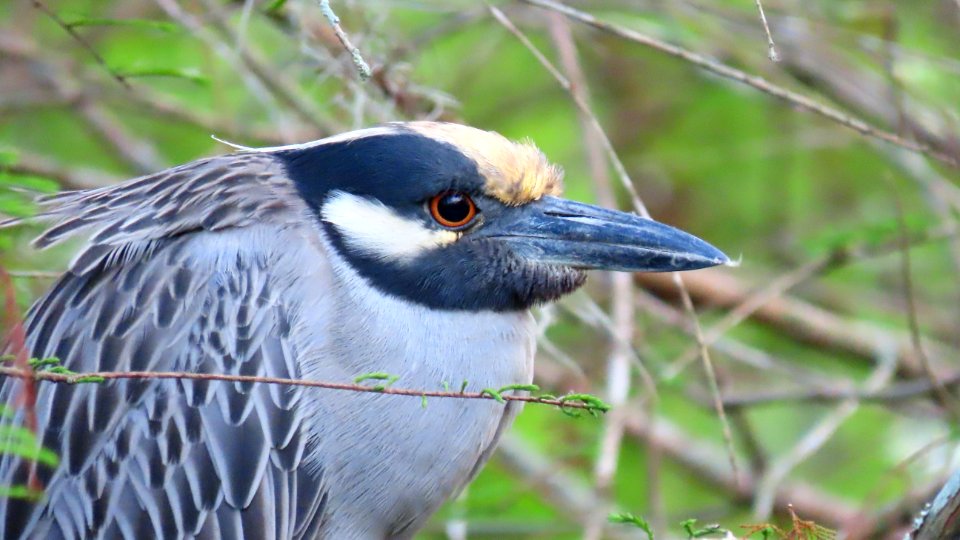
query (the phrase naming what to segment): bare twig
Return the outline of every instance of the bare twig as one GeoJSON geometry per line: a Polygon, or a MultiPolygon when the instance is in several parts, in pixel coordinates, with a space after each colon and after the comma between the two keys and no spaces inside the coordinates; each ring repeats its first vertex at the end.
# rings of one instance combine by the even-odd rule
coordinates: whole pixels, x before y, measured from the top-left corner
{"type": "MultiPolygon", "coordinates": [[[[640,409],[634,407],[628,416],[627,429],[631,435],[643,438],[655,438],[660,446],[668,456],[692,472],[695,477],[724,491],[740,501],[748,501],[753,497],[758,481],[749,471],[743,471],[738,477],[734,476],[725,461],[717,458],[724,452],[720,447],[686,434],[679,427],[664,419],[650,419],[640,409]]],[[[835,524],[846,522],[857,514],[857,510],[845,502],[806,484],[786,481],[776,486],[774,507],[781,512],[788,503],[793,503],[798,510],[820,522],[835,524]]]]}
{"type": "MultiPolygon", "coordinates": [[[[634,357],[632,343],[636,312],[633,300],[633,284],[628,274],[614,273],[609,276],[608,287],[611,305],[612,329],[608,345],[606,397],[613,407],[626,403],[630,392],[631,382],[630,364],[634,357]]],[[[603,433],[600,440],[600,450],[594,466],[594,487],[598,492],[607,496],[617,470],[624,432],[624,417],[618,411],[605,417],[603,433]]],[[[571,83],[569,94],[589,107],[589,89],[577,56],[576,47],[567,20],[558,14],[551,14],[550,23],[551,35],[560,57],[564,72],[571,83]]],[[[612,208],[617,206],[609,176],[603,146],[592,133],[591,115],[578,107],[578,117],[581,127],[581,134],[598,202],[602,205],[612,208]]],[[[602,535],[608,512],[597,511],[588,518],[583,539],[599,539],[602,535]]],[[[648,403],[654,404],[656,390],[651,380],[651,399],[648,403]]]]}
{"type": "Polygon", "coordinates": [[[524,2],[561,13],[568,17],[603,31],[684,60],[719,76],[745,84],[765,93],[783,100],[803,110],[811,112],[870,137],[923,154],[954,167],[960,167],[960,159],[953,155],[935,148],[928,144],[905,139],[889,131],[873,126],[862,120],[820,103],[806,96],[771,83],[762,77],[750,74],[674,45],[665,42],[634,30],[602,21],[587,13],[575,9],[553,0],[523,0],[524,2]]]}
{"type": "Polygon", "coordinates": [[[97,170],[89,170],[65,165],[46,156],[18,151],[15,163],[8,165],[0,166],[0,169],[15,174],[23,174],[40,176],[54,180],[64,189],[75,190],[100,187],[116,183],[120,178],[110,173],[97,170]]]}
{"type": "Polygon", "coordinates": [[[315,128],[320,135],[327,134],[337,131],[317,112],[311,104],[300,96],[286,79],[257,58],[247,48],[233,49],[232,44],[237,43],[238,38],[218,15],[220,11],[219,6],[213,6],[211,21],[220,36],[215,34],[193,15],[183,10],[176,0],[153,0],[157,5],[172,19],[188,30],[230,65],[245,84],[250,92],[264,107],[278,125],[281,132],[289,126],[290,122],[286,114],[277,107],[278,103],[285,105],[306,124],[315,128]]]}
{"type": "MultiPolygon", "coordinates": [[[[766,299],[764,303],[750,301],[750,288],[744,281],[726,273],[716,272],[690,273],[684,278],[694,300],[719,308],[735,308],[750,302],[755,308],[748,310],[752,319],[776,328],[784,335],[805,343],[852,355],[857,358],[874,362],[878,349],[895,349],[897,353],[901,370],[910,374],[920,373],[919,361],[907,335],[890,329],[864,323],[854,324],[825,309],[789,296],[760,293],[755,298],[766,299]]],[[[839,268],[842,264],[898,250],[898,241],[869,248],[856,246],[838,248],[834,255],[828,257],[833,263],[822,267],[822,271],[839,268]]],[[[674,283],[668,276],[657,274],[635,274],[634,278],[645,286],[665,296],[677,296],[674,283]]],[[[953,234],[956,225],[948,223],[930,229],[914,238],[913,245],[953,234]]],[[[939,356],[941,352],[951,350],[948,346],[927,339],[927,348],[939,356]]],[[[777,289],[771,285],[770,291],[777,289]]]]}
{"type": "Polygon", "coordinates": [[[609,159],[618,175],[621,183],[630,195],[632,204],[637,212],[644,217],[650,218],[650,214],[638,194],[624,166],[602,126],[587,104],[573,90],[571,83],[507,17],[497,7],[489,6],[490,11],[497,21],[519,40],[555,79],[562,89],[566,91],[580,112],[588,118],[595,134],[602,143],[609,159]]]}
{"type": "Polygon", "coordinates": [[[550,405],[566,409],[579,409],[606,412],[608,406],[595,398],[579,394],[574,394],[558,397],[540,397],[521,395],[504,395],[507,390],[491,392],[489,388],[478,392],[442,391],[397,388],[383,385],[368,386],[360,384],[255,376],[183,372],[150,372],[144,371],[112,372],[63,373],[4,366],[0,366],[0,375],[4,376],[66,384],[95,383],[103,381],[131,379],[140,380],[192,380],[255,383],[307,387],[356,392],[376,393],[423,398],[488,399],[499,401],[517,401],[550,405]]]}
{"type": "MultiPolygon", "coordinates": [[[[710,355],[708,346],[704,338],[703,331],[698,319],[694,314],[691,318],[695,336],[710,389],[714,407],[722,426],[728,459],[735,482],[740,482],[740,478],[730,425],[726,415],[716,375],[710,355]]],[[[673,273],[672,277],[681,297],[684,307],[688,314],[696,313],[691,297],[679,273],[673,273]]]]}
{"type": "MultiPolygon", "coordinates": [[[[620,182],[632,198],[634,208],[641,216],[651,219],[650,213],[637,192],[627,171],[602,125],[581,95],[576,92],[573,85],[507,17],[502,11],[493,6],[489,6],[490,12],[499,23],[518,39],[553,77],[568,94],[580,113],[583,120],[589,123],[602,143],[609,159],[620,178],[620,182]]],[[[712,387],[718,388],[709,352],[703,342],[700,330],[700,322],[691,301],[688,306],[687,313],[692,321],[706,371],[712,387]]],[[[733,446],[733,440],[730,430],[730,425],[723,410],[723,403],[717,390],[716,400],[718,416],[723,427],[724,438],[727,444],[731,467],[736,477],[737,467],[733,446]]],[[[673,279],[681,295],[689,299],[689,295],[679,274],[673,273],[673,279]]],[[[656,396],[656,386],[647,382],[648,389],[652,388],[651,395],[656,396]]]]}
{"type": "Polygon", "coordinates": [[[332,9],[329,0],[319,0],[319,4],[321,12],[333,29],[337,37],[346,50],[350,53],[353,62],[361,79],[365,81],[371,77],[372,71],[357,48],[351,42],[349,37],[340,25],[340,19],[332,9]]]}
{"type": "MultiPolygon", "coordinates": [[[[859,402],[855,399],[849,399],[837,405],[835,409],[826,415],[812,428],[788,451],[775,459],[757,483],[753,512],[756,519],[767,519],[774,509],[777,490],[792,470],[825,445],[837,430],[859,407],[859,402]]],[[[875,390],[885,385],[894,374],[896,365],[896,357],[878,358],[878,366],[864,386],[869,390],[875,390]]]]}
{"type": "Polygon", "coordinates": [[[957,402],[938,378],[932,367],[922,340],[913,285],[910,251],[910,239],[907,230],[901,201],[895,193],[894,198],[897,211],[897,219],[900,230],[901,260],[901,267],[904,295],[907,308],[907,317],[911,341],[923,373],[929,381],[934,392],[934,396],[956,425],[960,419],[957,402]]]}
{"type": "MultiPolygon", "coordinates": [[[[600,495],[578,477],[560,468],[517,437],[508,433],[501,441],[496,455],[506,466],[524,479],[525,483],[539,488],[550,503],[563,510],[565,514],[580,524],[585,524],[591,515],[611,510],[603,504],[600,495]]],[[[641,539],[647,537],[641,531],[612,526],[605,522],[603,529],[604,538],[625,539],[641,539]]]]}
{"type": "Polygon", "coordinates": [[[773,39],[762,4],[760,0],[756,0],[756,4],[764,31],[765,32],[768,44],[768,57],[772,62],[780,62],[780,57],[773,39]]]}
{"type": "Polygon", "coordinates": [[[12,277],[34,279],[58,279],[62,274],[61,272],[51,271],[37,271],[23,270],[19,271],[15,270],[11,270],[7,273],[12,277]]]}
{"type": "Polygon", "coordinates": [[[33,6],[45,14],[73,38],[82,47],[89,52],[93,58],[108,74],[128,91],[133,89],[126,77],[112,69],[105,60],[87,40],[77,32],[75,28],[61,19],[58,15],[39,0],[31,0],[33,6]]]}
{"type": "MultiPolygon", "coordinates": [[[[923,397],[932,397],[934,389],[930,379],[920,378],[887,386],[881,389],[872,390],[850,387],[823,386],[790,390],[765,391],[755,390],[743,395],[725,395],[724,404],[729,408],[739,408],[772,403],[793,402],[816,402],[825,403],[853,399],[863,402],[892,403],[923,397]]],[[[945,387],[955,387],[960,385],[960,371],[938,379],[939,384],[945,387]]]]}
{"type": "Polygon", "coordinates": [[[12,32],[0,33],[0,52],[4,57],[11,58],[27,63],[42,85],[49,88],[63,101],[68,104],[99,139],[115,151],[118,158],[138,173],[148,173],[164,168],[163,160],[155,147],[149,142],[138,137],[119,122],[112,115],[104,106],[77,89],[68,70],[54,63],[42,59],[38,46],[28,38],[12,32]]]}
{"type": "MultiPolygon", "coordinates": [[[[772,281],[765,287],[749,295],[741,302],[728,311],[721,320],[713,324],[704,334],[705,344],[709,347],[722,336],[741,323],[765,305],[784,294],[795,286],[822,271],[835,260],[833,255],[827,255],[815,259],[801,266],[795,270],[787,273],[772,281]]],[[[671,363],[667,376],[676,376],[699,356],[697,348],[690,348],[671,363]]]]}

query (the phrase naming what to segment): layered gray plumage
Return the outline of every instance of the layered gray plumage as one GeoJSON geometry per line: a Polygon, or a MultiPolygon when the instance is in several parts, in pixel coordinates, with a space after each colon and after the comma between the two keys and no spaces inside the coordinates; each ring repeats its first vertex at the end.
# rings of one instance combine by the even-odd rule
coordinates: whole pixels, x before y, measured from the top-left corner
{"type": "MultiPolygon", "coordinates": [[[[459,313],[447,318],[410,303],[380,296],[336,256],[270,154],[241,154],[206,160],[114,187],[56,196],[44,202],[44,215],[57,223],[36,241],[41,247],[85,231],[92,239],[54,289],[36,304],[27,317],[28,345],[34,357],[56,356],[74,371],[184,371],[348,381],[366,371],[401,373],[405,386],[431,388],[468,379],[474,386],[530,381],[533,344],[528,315],[459,313]],[[451,358],[454,342],[470,342],[470,355],[451,358]]],[[[441,502],[460,488],[488,456],[488,450],[516,410],[493,403],[434,399],[424,411],[416,398],[338,393],[319,397],[304,388],[181,381],[121,381],[99,385],[41,385],[37,411],[45,445],[61,454],[62,468],[41,473],[48,501],[41,506],[9,500],[0,511],[6,538],[377,538],[410,536],[441,502]]],[[[6,455],[0,463],[0,483],[24,483],[25,465],[6,455]]],[[[7,379],[1,393],[10,405],[17,381],[7,379]]]]}

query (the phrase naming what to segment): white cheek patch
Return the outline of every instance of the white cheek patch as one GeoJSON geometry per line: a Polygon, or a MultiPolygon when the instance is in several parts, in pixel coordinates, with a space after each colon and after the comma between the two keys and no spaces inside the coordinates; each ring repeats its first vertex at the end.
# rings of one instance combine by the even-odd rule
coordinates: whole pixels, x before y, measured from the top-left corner
{"type": "Polygon", "coordinates": [[[321,213],[323,221],[332,224],[342,236],[345,242],[350,248],[380,259],[400,261],[408,260],[428,250],[455,242],[461,235],[454,231],[430,229],[420,222],[403,217],[381,202],[340,191],[334,191],[324,202],[321,213]]]}

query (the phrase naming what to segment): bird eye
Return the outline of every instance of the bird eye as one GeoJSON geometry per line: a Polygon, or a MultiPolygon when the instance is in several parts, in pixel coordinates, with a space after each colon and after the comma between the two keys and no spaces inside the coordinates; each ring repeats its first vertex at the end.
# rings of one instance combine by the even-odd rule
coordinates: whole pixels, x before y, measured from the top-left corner
{"type": "Polygon", "coordinates": [[[431,215],[440,225],[449,228],[460,228],[470,223],[476,215],[476,208],[475,204],[469,196],[460,192],[444,192],[433,197],[430,201],[429,207],[431,215]]]}

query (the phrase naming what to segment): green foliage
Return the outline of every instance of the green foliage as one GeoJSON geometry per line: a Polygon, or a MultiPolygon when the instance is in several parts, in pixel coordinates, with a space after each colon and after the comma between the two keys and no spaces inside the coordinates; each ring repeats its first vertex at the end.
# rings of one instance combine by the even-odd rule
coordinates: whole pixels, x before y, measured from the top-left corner
{"type": "Polygon", "coordinates": [[[173,68],[134,66],[129,68],[114,70],[117,75],[127,79],[151,77],[162,77],[176,79],[182,79],[199,85],[206,86],[210,84],[209,78],[203,75],[197,70],[193,68],[173,68]]]}
{"type": "Polygon", "coordinates": [[[716,535],[726,535],[726,531],[718,524],[712,524],[701,527],[697,527],[697,519],[691,518],[681,522],[681,526],[686,534],[688,539],[706,538],[715,536],[716,535]]]}
{"type": "Polygon", "coordinates": [[[655,540],[655,535],[651,526],[644,518],[628,513],[615,513],[608,516],[608,520],[612,523],[628,524],[643,530],[646,534],[649,540],[655,540]]]}
{"type": "MultiPolygon", "coordinates": [[[[268,73],[262,80],[148,1],[63,0],[47,3],[105,59],[111,74],[57,25],[22,2],[0,2],[0,27],[5,39],[29,42],[34,59],[16,63],[0,50],[0,219],[34,215],[33,195],[58,191],[64,173],[94,172],[125,178],[228,150],[208,135],[256,146],[299,142],[362,125],[424,117],[461,121],[516,138],[529,137],[555,162],[564,166],[567,196],[595,202],[599,193],[585,143],[596,139],[584,128],[568,96],[517,41],[472,2],[331,3],[376,76],[362,83],[314,2],[257,1],[245,15],[245,2],[179,2],[227,51],[251,53],[268,73]],[[316,112],[320,126],[305,120],[274,88],[284,88],[316,112]],[[212,6],[222,10],[225,31],[213,26],[212,6]],[[112,74],[127,78],[134,90],[122,88],[112,74]],[[35,167],[37,155],[54,167],[35,167]],[[46,73],[53,79],[41,84],[34,77],[46,73]]],[[[747,291],[757,291],[819,256],[854,247],[896,246],[902,234],[894,201],[902,203],[907,232],[918,237],[955,218],[957,171],[929,161],[900,160],[892,147],[867,142],[853,131],[639,45],[572,23],[570,27],[590,103],[653,216],[687,230],[744,259],[741,268],[695,273],[689,279],[731,276],[747,291]]],[[[926,108],[911,116],[936,134],[956,133],[960,85],[955,58],[957,21],[952,3],[815,0],[767,5],[777,40],[807,28],[816,38],[793,46],[798,54],[813,55],[824,48],[829,62],[795,65],[768,61],[754,0],[704,0],[695,8],[670,2],[571,4],[609,20],[723,61],[912,139],[911,126],[899,126],[892,102],[876,115],[841,94],[852,91],[865,102],[882,104],[893,99],[883,63],[890,52],[905,102],[926,108]],[[855,70],[865,71],[875,86],[857,84],[855,70]],[[831,73],[845,85],[831,87],[831,73]]],[[[638,291],[634,348],[657,382],[657,402],[648,410],[687,446],[652,447],[630,420],[609,491],[610,503],[674,525],[659,534],[709,534],[694,521],[677,530],[679,517],[699,516],[731,526],[752,519],[739,496],[671,453],[685,450],[712,456],[726,472],[722,430],[708,401],[699,361],[680,369],[676,361],[694,342],[638,291]]],[[[853,507],[876,509],[906,498],[914,487],[931,484],[947,462],[947,448],[928,444],[957,430],[932,411],[929,398],[862,404],[824,444],[794,470],[788,479],[853,507]]],[[[803,392],[826,388],[861,388],[876,370],[875,358],[863,358],[825,339],[802,341],[790,333],[805,322],[788,318],[778,327],[767,318],[741,323],[711,349],[725,396],[803,392]],[[752,352],[753,365],[733,354],[737,350],[752,352]]],[[[835,269],[804,279],[785,296],[848,326],[849,334],[868,335],[883,354],[890,339],[908,335],[900,252],[879,256],[853,256],[835,269]]],[[[604,413],[609,334],[579,321],[565,309],[557,309],[544,337],[583,371],[571,370],[542,345],[537,361],[538,386],[510,385],[470,390],[501,400],[516,391],[589,408],[559,407],[570,417],[604,413]]],[[[583,536],[577,513],[561,506],[535,481],[495,457],[473,484],[464,502],[467,522],[496,531],[484,537],[574,539],[583,536]]],[[[920,326],[933,361],[955,358],[958,287],[955,238],[928,239],[910,251],[920,326]]],[[[575,482],[592,482],[606,420],[568,421],[553,408],[527,404],[510,434],[529,445],[536,459],[575,482]]],[[[740,411],[734,439],[741,462],[772,463],[792,449],[837,403],[780,400],[740,411]]],[[[0,229],[0,265],[10,269],[63,269],[74,252],[70,248],[38,254],[27,245],[40,226],[0,229]]],[[[568,68],[556,40],[563,30],[546,12],[507,2],[504,10],[563,71],[568,68]]],[[[16,277],[18,300],[23,308],[51,285],[49,280],[16,277]]],[[[633,372],[627,408],[645,413],[652,398],[633,372]]],[[[770,523],[748,531],[752,537],[776,538],[790,526],[785,508],[770,523]]],[[[384,391],[399,377],[377,371],[357,377],[356,382],[384,391]]],[[[727,312],[705,299],[696,304],[706,331],[727,312]]],[[[593,275],[586,290],[605,309],[611,303],[603,278],[593,275]]],[[[3,424],[10,451],[27,451],[25,434],[3,424]]],[[[41,358],[33,369],[71,375],[59,362],[41,358]]],[[[467,392],[468,382],[451,378],[437,384],[445,391],[467,392]]],[[[421,538],[444,539],[442,513],[421,538]]],[[[614,174],[612,190],[621,208],[630,205],[614,174]]],[[[640,526],[643,518],[621,513],[623,526],[640,526]]],[[[6,495],[37,496],[13,485],[6,495]]],[[[910,376],[902,363],[893,382],[910,376]]],[[[913,350],[909,340],[898,340],[900,350],[913,350]]]]}
{"type": "Polygon", "coordinates": [[[173,34],[183,32],[182,28],[172,22],[155,20],[141,19],[126,19],[92,18],[78,17],[65,21],[69,28],[94,27],[129,27],[135,29],[151,30],[173,34]]]}
{"type": "MultiPolygon", "coordinates": [[[[56,467],[59,463],[59,458],[55,452],[42,446],[32,431],[20,425],[13,425],[9,423],[15,418],[14,411],[5,405],[0,404],[0,454],[13,455],[25,460],[49,467],[56,467]]],[[[43,496],[43,492],[24,485],[5,485],[0,487],[0,497],[33,500],[38,500],[43,496]]]]}
{"type": "Polygon", "coordinates": [[[386,381],[382,384],[374,385],[373,389],[377,391],[383,391],[384,389],[389,387],[400,378],[398,375],[393,375],[383,372],[372,372],[363,374],[355,378],[354,382],[358,384],[370,380],[386,381]]]}

